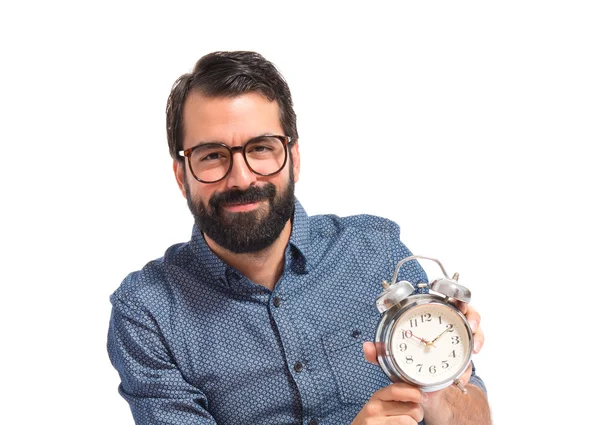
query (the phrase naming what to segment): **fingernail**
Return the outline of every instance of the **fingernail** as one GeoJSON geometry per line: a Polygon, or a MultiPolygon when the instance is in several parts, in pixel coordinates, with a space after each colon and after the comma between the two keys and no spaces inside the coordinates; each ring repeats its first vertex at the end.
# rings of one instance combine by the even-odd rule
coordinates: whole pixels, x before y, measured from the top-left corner
{"type": "Polygon", "coordinates": [[[422,403],[426,402],[427,401],[429,397],[428,397],[427,393],[423,392],[422,393],[422,403]]]}
{"type": "Polygon", "coordinates": [[[480,351],[481,347],[481,343],[478,341],[477,340],[474,344],[474,352],[477,353],[480,351]]]}
{"type": "Polygon", "coordinates": [[[469,321],[469,323],[470,326],[472,331],[475,332],[477,328],[477,322],[473,320],[469,321]]]}

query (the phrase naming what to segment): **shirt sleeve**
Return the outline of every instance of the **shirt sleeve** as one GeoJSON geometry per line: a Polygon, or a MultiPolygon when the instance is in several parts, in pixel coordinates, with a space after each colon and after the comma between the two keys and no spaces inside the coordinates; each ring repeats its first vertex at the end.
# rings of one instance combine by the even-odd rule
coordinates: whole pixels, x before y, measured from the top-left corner
{"type": "Polygon", "coordinates": [[[186,381],[173,360],[158,326],[151,316],[136,306],[127,303],[114,295],[110,298],[113,305],[109,328],[107,348],[111,362],[119,373],[121,380],[119,392],[129,403],[136,425],[157,424],[181,425],[186,424],[217,424],[207,411],[207,398],[199,389],[186,381]]]}
{"type": "MultiPolygon", "coordinates": [[[[391,261],[390,270],[393,272],[396,268],[399,261],[414,254],[400,241],[400,227],[394,221],[386,220],[388,227],[387,237],[389,238],[389,256],[391,261]]],[[[429,282],[426,273],[420,265],[418,261],[413,259],[403,264],[399,271],[398,280],[406,280],[414,284],[429,282]]]]}
{"type": "Polygon", "coordinates": [[[483,381],[476,373],[476,371],[475,366],[473,362],[471,362],[472,368],[472,372],[471,377],[468,384],[472,384],[476,386],[483,391],[483,392],[487,397],[487,390],[485,385],[483,381]]]}

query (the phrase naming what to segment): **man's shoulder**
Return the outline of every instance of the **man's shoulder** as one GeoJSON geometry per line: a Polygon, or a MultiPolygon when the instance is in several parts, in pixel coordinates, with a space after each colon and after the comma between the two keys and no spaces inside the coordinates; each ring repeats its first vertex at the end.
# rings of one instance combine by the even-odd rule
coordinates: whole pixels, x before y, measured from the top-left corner
{"type": "Polygon", "coordinates": [[[309,216],[311,233],[323,235],[330,235],[342,233],[349,231],[368,234],[374,232],[379,232],[398,236],[400,229],[399,225],[390,219],[378,216],[366,214],[346,216],[342,217],[332,214],[326,214],[322,215],[309,216]]]}
{"type": "Polygon", "coordinates": [[[342,250],[348,255],[355,255],[360,252],[375,252],[382,256],[387,256],[399,242],[400,230],[399,226],[391,220],[378,216],[362,214],[342,217],[335,215],[322,215],[310,217],[310,237],[312,252],[315,256],[330,254],[340,256],[342,250]]]}
{"type": "Polygon", "coordinates": [[[163,295],[168,296],[170,292],[168,278],[168,270],[172,268],[183,267],[190,259],[189,243],[178,243],[168,248],[162,257],[156,259],[149,262],[139,270],[134,271],[128,274],[117,289],[111,296],[111,301],[114,305],[117,301],[133,304],[142,305],[146,305],[154,300],[164,299],[163,295]]]}

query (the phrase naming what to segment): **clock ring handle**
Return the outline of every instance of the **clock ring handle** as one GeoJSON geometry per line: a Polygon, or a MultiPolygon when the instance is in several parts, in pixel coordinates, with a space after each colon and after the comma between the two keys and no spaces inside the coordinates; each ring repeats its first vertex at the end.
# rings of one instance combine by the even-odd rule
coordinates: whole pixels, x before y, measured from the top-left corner
{"type": "Polygon", "coordinates": [[[400,268],[407,262],[411,260],[418,259],[423,259],[433,261],[437,263],[441,269],[443,273],[445,278],[450,279],[440,261],[434,258],[424,256],[416,255],[411,256],[407,257],[398,262],[392,279],[390,284],[396,284],[400,268]]]}

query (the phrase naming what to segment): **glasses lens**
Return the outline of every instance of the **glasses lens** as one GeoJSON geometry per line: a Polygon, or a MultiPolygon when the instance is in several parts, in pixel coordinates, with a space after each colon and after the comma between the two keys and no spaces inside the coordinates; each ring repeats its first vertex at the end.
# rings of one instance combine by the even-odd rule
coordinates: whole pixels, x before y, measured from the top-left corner
{"type": "Polygon", "coordinates": [[[245,155],[248,165],[255,173],[263,175],[269,175],[280,171],[285,164],[286,158],[286,154],[284,145],[282,141],[275,137],[264,136],[259,138],[254,139],[246,144],[245,149],[245,155]]]}
{"type": "Polygon", "coordinates": [[[227,148],[217,144],[206,144],[194,149],[189,159],[191,169],[197,178],[205,182],[213,182],[222,179],[226,174],[229,168],[230,158],[230,153],[227,148]]]}

